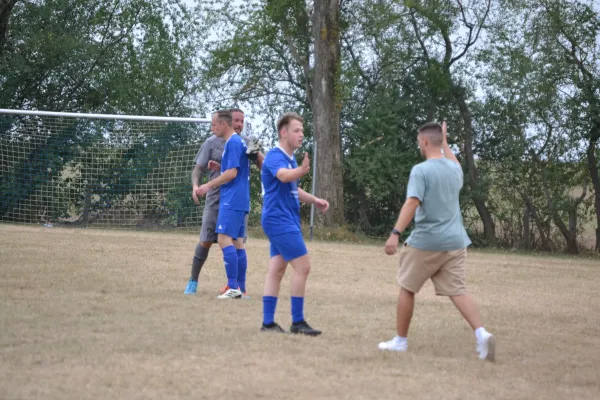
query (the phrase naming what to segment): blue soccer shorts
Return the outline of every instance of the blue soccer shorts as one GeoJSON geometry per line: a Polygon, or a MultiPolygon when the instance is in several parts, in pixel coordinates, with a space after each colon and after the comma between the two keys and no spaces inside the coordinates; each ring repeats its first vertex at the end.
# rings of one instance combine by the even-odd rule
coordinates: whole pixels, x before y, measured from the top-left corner
{"type": "Polygon", "coordinates": [[[220,209],[218,215],[216,232],[219,234],[223,234],[228,236],[235,240],[239,238],[245,238],[245,225],[247,213],[245,211],[225,209],[220,209]]]}
{"type": "Polygon", "coordinates": [[[271,258],[276,256],[281,255],[286,262],[290,261],[308,254],[308,252],[301,232],[289,232],[268,237],[270,242],[270,254],[271,258]]]}

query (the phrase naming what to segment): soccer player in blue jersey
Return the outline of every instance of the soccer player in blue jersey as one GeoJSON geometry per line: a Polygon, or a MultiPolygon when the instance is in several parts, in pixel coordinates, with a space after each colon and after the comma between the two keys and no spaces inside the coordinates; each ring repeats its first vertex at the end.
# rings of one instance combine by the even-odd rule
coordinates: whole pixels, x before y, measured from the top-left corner
{"type": "MultiPolygon", "coordinates": [[[[196,246],[192,262],[191,274],[185,290],[183,294],[192,295],[196,293],[200,271],[208,257],[209,250],[213,243],[218,243],[218,235],[216,231],[219,207],[220,191],[218,186],[207,193],[202,218],[202,222],[199,242],[196,246]]],[[[193,199],[195,203],[200,204],[196,192],[201,184],[203,175],[207,170],[209,174],[209,181],[217,178],[221,173],[221,161],[226,140],[215,135],[205,141],[198,152],[194,160],[195,166],[192,172],[193,199]]],[[[229,109],[232,115],[232,129],[244,139],[248,147],[247,153],[249,159],[255,163],[260,170],[265,156],[261,153],[261,143],[252,136],[249,128],[243,135],[245,117],[244,112],[238,108],[229,109]]],[[[243,264],[240,268],[242,274],[238,276],[238,282],[240,286],[240,290],[244,293],[243,298],[250,299],[246,292],[246,276],[243,272],[247,270],[243,265],[246,259],[244,257],[245,253],[244,249],[237,249],[239,263],[243,264]]],[[[211,128],[213,134],[218,120],[213,117],[211,128]]],[[[247,238],[248,214],[246,214],[245,222],[246,228],[246,236],[244,240],[244,246],[247,238]]],[[[224,294],[230,287],[226,285],[218,293],[224,294]]]]}
{"type": "Polygon", "coordinates": [[[228,283],[228,289],[217,298],[221,299],[241,299],[245,288],[240,288],[238,277],[246,277],[247,260],[243,242],[245,234],[245,217],[249,213],[250,197],[250,184],[249,180],[250,164],[247,152],[247,147],[243,139],[235,133],[232,123],[232,115],[230,111],[217,111],[213,116],[214,131],[215,135],[224,139],[225,143],[221,161],[221,175],[198,188],[196,192],[197,196],[204,196],[212,189],[220,187],[220,195],[219,210],[217,222],[218,243],[222,250],[228,283]]]}
{"type": "Polygon", "coordinates": [[[303,120],[297,113],[285,113],[278,122],[279,145],[268,152],[263,163],[262,173],[263,197],[262,226],[270,242],[270,258],[263,296],[263,318],[262,331],[285,332],[274,320],[275,313],[281,282],[286,270],[287,264],[291,263],[294,270],[291,282],[291,300],[292,322],[290,332],[312,336],[318,336],[322,332],[313,328],[304,320],[304,297],[307,280],[310,269],[310,262],[306,246],[302,237],[300,215],[300,202],[314,204],[322,213],[329,209],[329,203],[306,192],[298,187],[299,179],[310,171],[310,162],[306,153],[300,167],[294,158],[294,151],[302,146],[303,138],[303,120]]]}

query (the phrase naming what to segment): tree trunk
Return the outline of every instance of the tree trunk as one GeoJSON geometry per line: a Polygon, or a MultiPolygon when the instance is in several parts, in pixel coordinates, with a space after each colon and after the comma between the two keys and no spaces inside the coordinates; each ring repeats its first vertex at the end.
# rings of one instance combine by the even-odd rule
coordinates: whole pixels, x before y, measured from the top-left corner
{"type": "Polygon", "coordinates": [[[457,101],[464,125],[464,147],[465,159],[468,171],[468,180],[472,195],[473,201],[482,221],[485,238],[491,241],[495,241],[495,225],[491,214],[485,202],[485,196],[481,193],[481,189],[476,166],[474,161],[473,144],[473,129],[471,112],[466,102],[464,88],[459,87],[455,87],[453,91],[454,96],[457,101]]]}
{"type": "Polygon", "coordinates": [[[544,226],[538,215],[537,210],[529,198],[523,196],[526,203],[526,207],[527,207],[530,213],[539,232],[542,249],[551,251],[554,247],[553,243],[550,240],[544,229],[544,226]]]}
{"type": "Polygon", "coordinates": [[[343,171],[341,157],[340,115],[341,104],[336,92],[339,79],[340,51],[340,9],[339,0],[314,0],[314,34],[315,42],[314,61],[313,106],[314,133],[317,144],[317,170],[316,195],[329,201],[330,209],[325,215],[317,213],[318,222],[328,227],[334,227],[344,225],[343,171]]]}
{"type": "Polygon", "coordinates": [[[18,0],[0,0],[0,56],[4,50],[10,17],[14,6],[18,0]]]}
{"type": "Polygon", "coordinates": [[[527,249],[530,247],[530,218],[531,214],[526,204],[523,211],[523,218],[522,222],[523,226],[522,241],[522,245],[521,243],[522,248],[527,249]]]}
{"type": "Polygon", "coordinates": [[[568,227],[562,220],[554,205],[549,189],[549,185],[547,177],[547,171],[543,169],[542,173],[543,189],[547,202],[549,211],[553,221],[565,239],[568,253],[573,254],[578,253],[577,240],[577,210],[582,201],[584,200],[587,193],[587,179],[585,180],[582,194],[579,198],[572,200],[567,210],[568,214],[568,227]]]}
{"type": "Polygon", "coordinates": [[[567,252],[571,254],[578,254],[577,237],[577,209],[569,210],[569,225],[567,241],[567,252]]]}
{"type": "Polygon", "coordinates": [[[369,220],[368,211],[368,201],[364,189],[358,193],[359,201],[358,208],[359,218],[360,224],[366,228],[364,229],[370,230],[372,227],[369,220]]]}
{"type": "Polygon", "coordinates": [[[600,182],[598,168],[598,161],[596,157],[596,149],[598,137],[592,136],[589,142],[587,153],[587,162],[593,189],[594,189],[596,221],[596,225],[595,234],[596,238],[595,245],[595,251],[600,252],[600,182]]]}

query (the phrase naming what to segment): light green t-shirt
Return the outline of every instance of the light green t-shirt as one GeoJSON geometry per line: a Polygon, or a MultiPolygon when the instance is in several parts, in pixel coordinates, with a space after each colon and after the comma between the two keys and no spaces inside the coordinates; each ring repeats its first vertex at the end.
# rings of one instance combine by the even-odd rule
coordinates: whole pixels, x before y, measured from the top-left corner
{"type": "Polygon", "coordinates": [[[471,242],[464,227],[459,202],[459,193],[463,185],[463,171],[458,164],[446,158],[438,158],[425,161],[414,166],[411,171],[407,189],[407,198],[414,197],[419,199],[421,203],[416,212],[415,219],[415,227],[406,241],[409,246],[426,251],[449,251],[467,248],[471,242]]]}

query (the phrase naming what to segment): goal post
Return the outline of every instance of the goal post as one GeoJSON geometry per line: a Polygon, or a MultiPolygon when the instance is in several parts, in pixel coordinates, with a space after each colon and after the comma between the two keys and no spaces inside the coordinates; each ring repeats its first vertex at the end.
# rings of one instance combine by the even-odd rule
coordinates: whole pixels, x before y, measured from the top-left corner
{"type": "Polygon", "coordinates": [[[191,172],[194,166],[194,158],[202,143],[210,134],[210,119],[50,112],[0,109],[0,223],[140,229],[199,229],[204,204],[196,205],[191,198],[191,172]]]}

